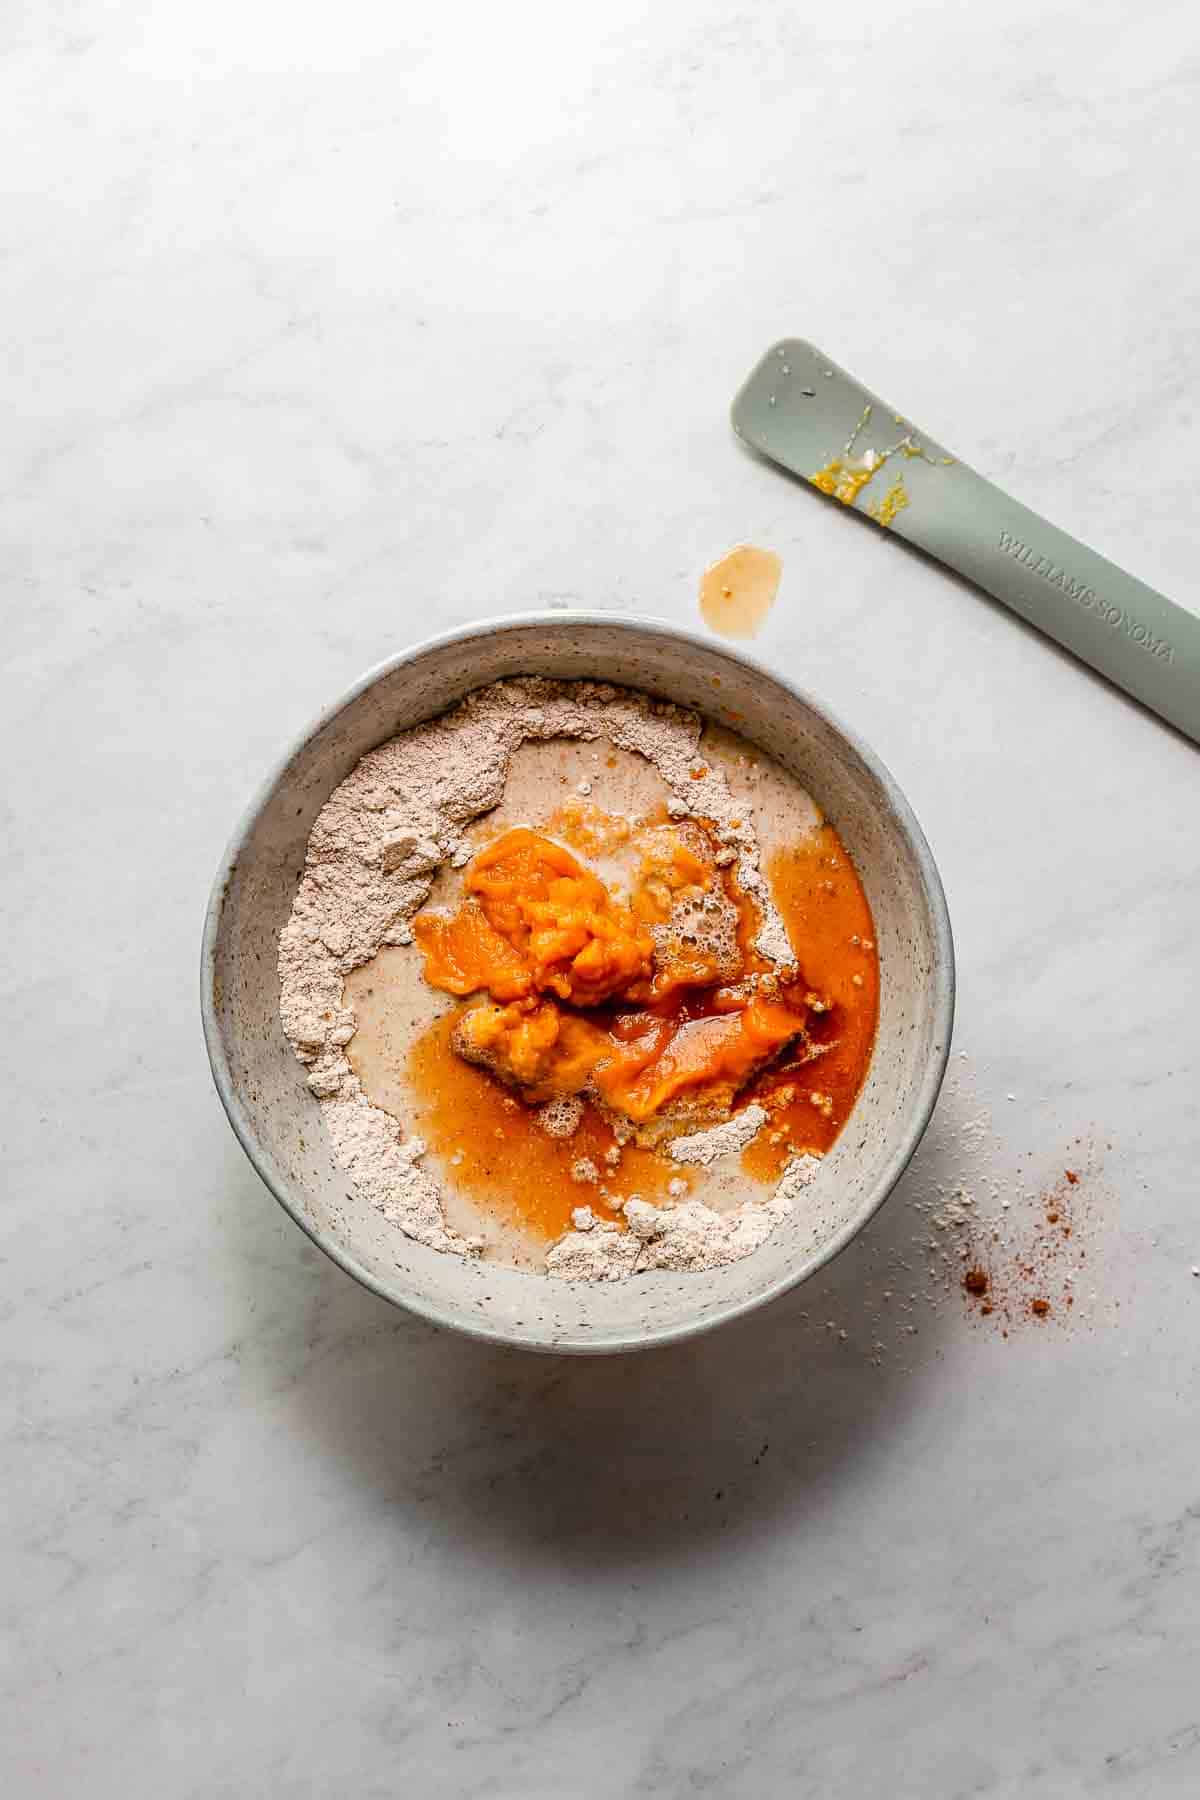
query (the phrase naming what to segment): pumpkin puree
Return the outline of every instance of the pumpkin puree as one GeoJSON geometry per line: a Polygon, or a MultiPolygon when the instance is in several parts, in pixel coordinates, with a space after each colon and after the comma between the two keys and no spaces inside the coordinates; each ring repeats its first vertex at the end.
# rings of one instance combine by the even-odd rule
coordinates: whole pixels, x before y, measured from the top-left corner
{"type": "MultiPolygon", "coordinates": [[[[877,968],[870,911],[852,864],[829,824],[773,858],[768,870],[772,893],[799,954],[797,966],[782,972],[753,950],[759,915],[730,869],[716,866],[717,844],[693,823],[679,830],[662,817],[641,821],[634,838],[641,862],[628,899],[619,899],[561,843],[523,826],[508,831],[477,853],[464,874],[464,899],[455,914],[422,913],[412,923],[430,985],[474,1002],[434,1027],[414,1049],[411,1070],[430,1110],[424,1128],[436,1150],[456,1147],[455,1180],[494,1198],[500,1159],[520,1158],[523,1181],[501,1183],[533,1226],[551,1237],[568,1226],[571,1209],[594,1196],[571,1171],[617,1145],[613,1121],[637,1135],[622,1151],[621,1178],[604,1177],[612,1201],[631,1188],[651,1194],[678,1170],[648,1149],[664,1119],[710,1122],[755,1099],[771,1117],[742,1158],[747,1175],[771,1182],[797,1151],[828,1149],[849,1112],[867,1068],[877,1015],[877,968]],[[737,909],[735,973],[699,939],[654,965],[677,902],[707,895],[737,909]],[[587,1091],[601,1100],[570,1141],[547,1138],[527,1106],[587,1091]],[[482,1163],[473,1148],[485,1123],[491,1145],[482,1163]]],[[[570,835],[600,850],[625,837],[598,808],[588,806],[570,835]]]]}

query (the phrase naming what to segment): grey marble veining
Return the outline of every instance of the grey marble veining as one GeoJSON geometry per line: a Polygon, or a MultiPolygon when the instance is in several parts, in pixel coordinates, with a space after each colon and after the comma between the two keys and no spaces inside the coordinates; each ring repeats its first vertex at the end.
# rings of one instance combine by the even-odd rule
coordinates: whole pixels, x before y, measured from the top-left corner
{"type": "Polygon", "coordinates": [[[763,346],[785,331],[808,335],[1010,490],[1185,604],[1198,604],[1195,488],[1200,44],[1192,7],[897,4],[884,12],[775,4],[408,9],[133,4],[105,11],[71,1],[0,25],[7,429],[0,436],[5,588],[4,1205],[0,1776],[12,1796],[392,1796],[471,1800],[1169,1796],[1200,1792],[1200,1493],[1195,1424],[1200,1316],[1196,1008],[1197,752],[983,598],[740,453],[724,422],[730,396],[763,346]],[[785,584],[759,646],[866,734],[905,787],[939,856],[957,933],[961,987],[954,1081],[907,1181],[863,1241],[797,1296],[706,1340],[633,1360],[557,1365],[442,1337],[356,1290],[285,1222],[243,1161],[210,1090],[197,1021],[195,971],[205,890],[235,813],[276,748],[368,663],[434,629],[515,607],[584,604],[694,621],[699,568],[738,539],[776,547],[785,584]],[[990,1330],[954,1296],[876,1328],[888,1274],[928,1230],[929,1197],[965,1181],[998,1224],[1076,1155],[1084,1138],[1091,1280],[1072,1328],[990,1330]]]}

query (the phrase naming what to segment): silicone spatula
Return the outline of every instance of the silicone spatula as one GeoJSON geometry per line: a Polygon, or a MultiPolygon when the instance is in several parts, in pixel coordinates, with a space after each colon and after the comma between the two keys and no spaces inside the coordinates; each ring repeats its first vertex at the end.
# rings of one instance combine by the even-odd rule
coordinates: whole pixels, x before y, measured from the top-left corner
{"type": "Polygon", "coordinates": [[[751,374],[732,405],[733,429],[751,447],[966,576],[1193,739],[1200,743],[1200,620],[1053,525],[981,477],[806,341],[789,339],[774,345],[751,374]]]}

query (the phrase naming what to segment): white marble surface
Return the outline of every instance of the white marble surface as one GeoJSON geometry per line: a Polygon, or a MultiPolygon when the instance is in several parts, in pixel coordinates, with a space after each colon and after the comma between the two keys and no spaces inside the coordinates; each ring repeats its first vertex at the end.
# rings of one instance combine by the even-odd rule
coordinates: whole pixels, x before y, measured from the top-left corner
{"type": "Polygon", "coordinates": [[[739,453],[724,422],[734,387],[773,335],[804,333],[1013,491],[1168,593],[1195,604],[1200,557],[1193,448],[1200,383],[1200,27],[1187,3],[798,5],[398,6],[59,0],[0,20],[4,315],[4,1109],[3,1790],[6,1796],[387,1796],[485,1799],[1195,1795],[1200,1789],[1200,1488],[1196,1428],[1200,1239],[1196,1036],[1199,753],[970,590],[739,453]],[[734,1330],[643,1360],[557,1365],[442,1337],[373,1301],[305,1244],[243,1162],[209,1086],[196,1009],[196,957],[206,887],[237,810],[275,750],[363,666],[437,628],[517,606],[641,608],[693,623],[698,569],[739,538],[778,548],[786,585],[759,646],[867,733],[907,788],[942,863],[961,953],[956,1079],[914,1169],[872,1233],[820,1281],[734,1330]],[[990,1330],[954,1294],[873,1356],[870,1312],[938,1184],[966,1179],[985,1213],[1031,1222],[1029,1192],[1085,1151],[1103,1165],[1080,1185],[1094,1282],[1074,1324],[990,1330]]]}

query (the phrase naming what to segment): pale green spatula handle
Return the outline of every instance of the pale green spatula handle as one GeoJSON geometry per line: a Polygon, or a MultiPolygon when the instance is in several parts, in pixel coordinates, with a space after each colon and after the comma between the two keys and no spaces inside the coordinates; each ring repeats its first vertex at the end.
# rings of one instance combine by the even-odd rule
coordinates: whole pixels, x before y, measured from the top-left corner
{"type": "Polygon", "coordinates": [[[837,458],[858,424],[848,461],[860,466],[863,453],[871,449],[882,458],[876,471],[848,502],[974,582],[1200,743],[1200,620],[1053,525],[947,453],[812,346],[800,340],[787,340],[768,351],[733,403],[733,427],[745,441],[791,471],[811,479],[837,458]]]}

